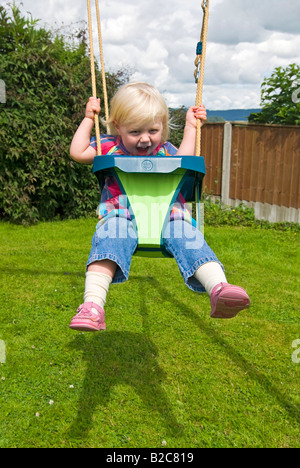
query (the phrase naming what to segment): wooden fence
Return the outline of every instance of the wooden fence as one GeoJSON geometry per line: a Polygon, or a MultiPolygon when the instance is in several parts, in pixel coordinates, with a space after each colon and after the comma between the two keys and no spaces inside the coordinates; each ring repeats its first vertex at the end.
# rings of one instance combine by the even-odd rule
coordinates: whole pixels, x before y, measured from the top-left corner
{"type": "Polygon", "coordinates": [[[204,180],[204,191],[219,198],[227,205],[235,206],[241,202],[255,208],[256,217],[273,221],[285,221],[300,222],[300,127],[295,127],[238,123],[228,123],[222,124],[206,124],[202,130],[202,154],[205,158],[207,173],[204,180]]]}

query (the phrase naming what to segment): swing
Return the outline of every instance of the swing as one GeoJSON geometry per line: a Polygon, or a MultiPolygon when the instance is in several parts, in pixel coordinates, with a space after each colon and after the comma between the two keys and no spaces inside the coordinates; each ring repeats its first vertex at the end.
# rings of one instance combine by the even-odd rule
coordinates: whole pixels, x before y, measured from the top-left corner
{"type": "MultiPolygon", "coordinates": [[[[180,192],[187,202],[196,201],[196,217],[198,229],[202,228],[202,218],[200,210],[200,199],[205,171],[205,165],[204,158],[200,156],[201,150],[201,123],[197,120],[196,156],[190,156],[147,157],[139,156],[114,156],[108,155],[102,156],[100,135],[99,116],[95,114],[95,126],[98,155],[94,158],[93,171],[98,179],[101,190],[108,175],[116,177],[123,194],[126,195],[130,214],[138,235],[138,246],[134,254],[135,256],[150,257],[170,257],[169,253],[163,248],[162,235],[165,226],[169,219],[173,204],[180,192]]],[[[195,80],[197,84],[196,106],[201,106],[202,99],[208,18],[209,0],[203,0],[202,7],[204,15],[200,41],[197,45],[195,65],[195,80]]],[[[98,0],[95,0],[98,29],[99,42],[106,120],[108,120],[108,107],[101,32],[101,27],[98,0]]],[[[93,44],[91,9],[90,0],[87,0],[91,63],[91,71],[93,96],[97,97],[93,44]]]]}

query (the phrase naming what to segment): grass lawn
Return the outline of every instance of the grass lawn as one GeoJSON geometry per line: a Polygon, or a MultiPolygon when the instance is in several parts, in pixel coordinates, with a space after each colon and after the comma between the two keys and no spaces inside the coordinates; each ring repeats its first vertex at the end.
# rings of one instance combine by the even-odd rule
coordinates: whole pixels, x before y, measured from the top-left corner
{"type": "Polygon", "coordinates": [[[299,315],[299,234],[251,228],[206,227],[206,238],[224,264],[229,282],[244,286],[253,301],[251,307],[234,319],[226,321],[210,319],[209,296],[196,294],[185,287],[174,260],[133,258],[130,279],[127,283],[111,286],[106,307],[107,331],[96,334],[80,333],[69,330],[69,323],[83,297],[85,266],[96,221],[90,220],[44,223],[28,228],[0,223],[1,306],[0,317],[0,338],[7,362],[0,363],[0,447],[50,447],[161,448],[164,440],[167,448],[224,447],[299,447],[300,408],[299,399],[300,352],[291,345],[300,338],[299,315]]]}

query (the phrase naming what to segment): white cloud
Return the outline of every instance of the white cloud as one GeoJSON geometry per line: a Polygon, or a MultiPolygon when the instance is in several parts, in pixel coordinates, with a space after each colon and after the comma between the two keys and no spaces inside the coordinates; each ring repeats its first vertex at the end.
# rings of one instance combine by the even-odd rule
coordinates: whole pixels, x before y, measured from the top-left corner
{"type": "MultiPolygon", "coordinates": [[[[300,0],[290,0],[286,2],[279,0],[215,0],[211,2],[210,11],[203,100],[209,109],[246,108],[260,106],[260,86],[265,76],[269,76],[276,66],[286,66],[292,63],[300,63],[300,0]]],[[[202,22],[201,2],[182,2],[182,0],[156,0],[152,2],[144,0],[101,0],[100,4],[105,61],[107,70],[116,70],[122,66],[130,69],[133,78],[149,82],[157,86],[166,98],[170,106],[190,105],[195,103],[196,87],[194,81],[194,65],[196,44],[199,40],[202,22]]],[[[22,10],[29,11],[49,27],[55,23],[67,25],[87,19],[85,0],[80,1],[68,0],[22,0],[23,5],[22,10]]],[[[98,56],[96,38],[97,29],[94,2],[91,0],[94,22],[95,52],[98,56]]],[[[0,5],[6,5],[6,1],[0,0],[0,5]]]]}

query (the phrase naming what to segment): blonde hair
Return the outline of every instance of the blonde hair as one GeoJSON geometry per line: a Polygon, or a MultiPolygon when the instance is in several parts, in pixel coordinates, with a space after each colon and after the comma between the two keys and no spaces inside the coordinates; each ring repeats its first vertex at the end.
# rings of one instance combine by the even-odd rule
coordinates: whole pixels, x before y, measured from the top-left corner
{"type": "Polygon", "coordinates": [[[166,103],[163,97],[156,88],[146,83],[140,82],[135,82],[124,85],[119,89],[111,100],[110,115],[108,120],[103,122],[108,127],[111,134],[118,135],[115,124],[119,126],[126,125],[132,125],[138,128],[146,124],[153,124],[159,121],[162,122],[163,127],[162,138],[162,144],[169,138],[169,111],[166,103]]]}

